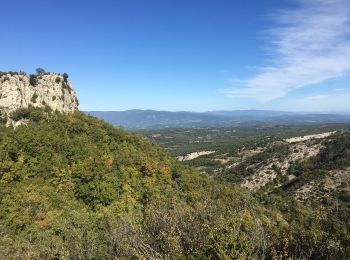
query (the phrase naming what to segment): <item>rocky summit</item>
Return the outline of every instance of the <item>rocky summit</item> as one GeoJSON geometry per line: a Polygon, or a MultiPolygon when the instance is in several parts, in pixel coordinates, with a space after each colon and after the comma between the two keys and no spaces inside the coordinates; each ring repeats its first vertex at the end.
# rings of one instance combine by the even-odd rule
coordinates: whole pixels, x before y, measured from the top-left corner
{"type": "Polygon", "coordinates": [[[78,109],[78,101],[76,93],[73,89],[72,85],[68,82],[68,74],[62,74],[47,73],[27,75],[26,73],[10,72],[0,72],[0,111],[3,116],[8,117],[13,112],[21,108],[36,107],[42,108],[49,107],[54,111],[65,112],[73,112],[78,109]]]}

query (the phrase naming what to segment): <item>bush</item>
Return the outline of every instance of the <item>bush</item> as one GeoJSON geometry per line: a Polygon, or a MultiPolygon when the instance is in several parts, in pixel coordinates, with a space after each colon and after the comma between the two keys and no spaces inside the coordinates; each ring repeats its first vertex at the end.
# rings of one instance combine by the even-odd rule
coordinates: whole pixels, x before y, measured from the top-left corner
{"type": "Polygon", "coordinates": [[[0,124],[6,124],[7,120],[7,118],[6,114],[3,114],[0,110],[0,124]]]}
{"type": "Polygon", "coordinates": [[[43,110],[39,108],[31,107],[27,107],[29,108],[22,108],[18,109],[12,113],[10,117],[15,121],[17,121],[25,119],[30,119],[36,122],[39,121],[44,118],[43,110]]]}
{"type": "Polygon", "coordinates": [[[32,74],[31,73],[29,80],[30,85],[33,85],[31,86],[36,87],[38,83],[38,79],[36,75],[32,74]]]}
{"type": "Polygon", "coordinates": [[[68,77],[69,77],[67,73],[63,73],[63,76],[62,74],[64,82],[67,83],[68,83],[68,77]]]}
{"type": "Polygon", "coordinates": [[[38,97],[39,96],[35,93],[34,93],[31,99],[31,102],[36,103],[36,101],[38,97]]]}
{"type": "Polygon", "coordinates": [[[78,107],[79,105],[79,101],[77,97],[75,97],[75,101],[77,105],[78,107]]]}
{"type": "Polygon", "coordinates": [[[18,75],[27,75],[26,73],[22,71],[16,72],[12,71],[4,72],[0,71],[0,77],[4,76],[5,75],[10,74],[11,76],[18,75]]]}
{"type": "Polygon", "coordinates": [[[10,80],[11,79],[7,76],[6,76],[2,79],[2,83],[3,83],[10,80]]]}
{"type": "Polygon", "coordinates": [[[61,81],[61,78],[57,76],[55,80],[55,81],[58,85],[61,81]]]}

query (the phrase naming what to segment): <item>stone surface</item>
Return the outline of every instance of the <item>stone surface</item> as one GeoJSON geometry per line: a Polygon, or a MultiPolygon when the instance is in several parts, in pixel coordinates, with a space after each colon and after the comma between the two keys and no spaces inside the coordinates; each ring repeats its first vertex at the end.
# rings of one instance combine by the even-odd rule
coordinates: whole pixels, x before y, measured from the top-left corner
{"type": "Polygon", "coordinates": [[[20,108],[26,108],[30,106],[39,107],[43,108],[49,106],[52,110],[62,112],[73,112],[78,109],[78,102],[76,93],[69,82],[64,82],[63,76],[56,74],[47,74],[37,77],[37,83],[34,87],[30,83],[30,76],[23,74],[14,75],[2,73],[0,76],[0,108],[1,114],[6,116],[20,108]]]}
{"type": "Polygon", "coordinates": [[[184,156],[181,156],[177,157],[178,161],[187,161],[192,160],[204,155],[207,155],[215,153],[215,151],[201,151],[199,152],[195,152],[188,154],[184,156]]]}

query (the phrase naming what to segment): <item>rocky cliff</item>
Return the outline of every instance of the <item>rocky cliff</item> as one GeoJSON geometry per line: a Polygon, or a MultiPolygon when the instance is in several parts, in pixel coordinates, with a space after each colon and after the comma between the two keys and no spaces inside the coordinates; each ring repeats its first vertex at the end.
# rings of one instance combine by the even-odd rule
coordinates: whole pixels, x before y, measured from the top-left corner
{"type": "Polygon", "coordinates": [[[28,75],[24,73],[16,73],[10,72],[8,73],[0,72],[0,111],[3,116],[8,116],[13,112],[20,108],[26,108],[30,106],[44,108],[48,106],[53,110],[56,110],[60,112],[74,112],[78,107],[78,101],[76,93],[67,79],[67,74],[63,75],[50,73],[45,73],[41,75],[28,75]]]}

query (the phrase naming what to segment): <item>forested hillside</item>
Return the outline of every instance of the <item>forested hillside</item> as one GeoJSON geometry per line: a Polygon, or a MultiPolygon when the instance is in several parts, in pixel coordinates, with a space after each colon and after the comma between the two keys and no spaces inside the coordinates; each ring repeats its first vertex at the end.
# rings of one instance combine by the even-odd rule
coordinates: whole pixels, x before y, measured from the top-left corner
{"type": "Polygon", "coordinates": [[[0,258],[9,259],[167,259],[189,258],[204,259],[292,258],[347,259],[350,255],[348,218],[335,218],[330,211],[304,205],[291,198],[286,198],[277,194],[253,196],[249,191],[229,182],[220,181],[180,164],[166,154],[164,150],[137,135],[128,133],[82,113],[62,114],[36,108],[18,110],[13,116],[13,120],[28,119],[28,122],[15,128],[7,127],[2,123],[0,130],[0,258]]]}

